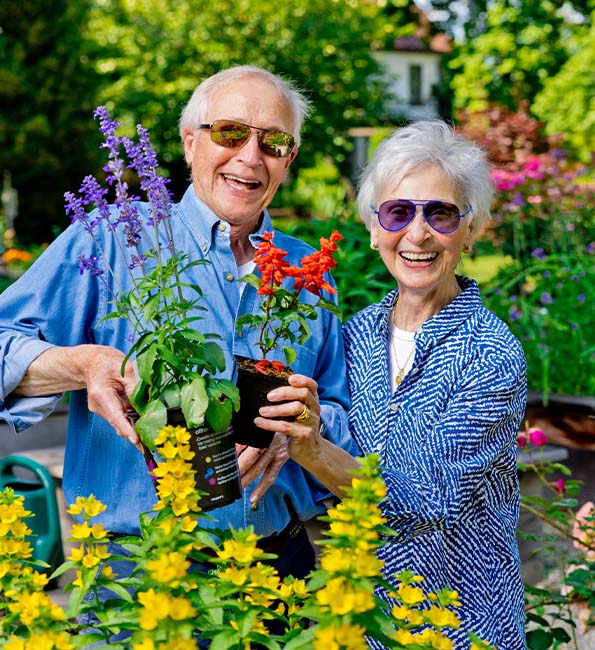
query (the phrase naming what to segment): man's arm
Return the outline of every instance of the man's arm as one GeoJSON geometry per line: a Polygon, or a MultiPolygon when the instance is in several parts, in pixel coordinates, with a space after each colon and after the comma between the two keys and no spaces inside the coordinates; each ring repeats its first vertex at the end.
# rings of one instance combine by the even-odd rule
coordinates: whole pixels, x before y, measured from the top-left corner
{"type": "Polygon", "coordinates": [[[89,410],[99,415],[114,427],[118,435],[128,440],[137,447],[141,444],[137,434],[124,413],[130,406],[128,398],[137,381],[132,363],[127,363],[124,376],[121,375],[121,366],[125,355],[117,349],[108,346],[87,344],[70,347],[54,347],[43,352],[30,364],[20,384],[12,393],[16,396],[30,397],[51,395],[70,390],[87,389],[89,410]]]}

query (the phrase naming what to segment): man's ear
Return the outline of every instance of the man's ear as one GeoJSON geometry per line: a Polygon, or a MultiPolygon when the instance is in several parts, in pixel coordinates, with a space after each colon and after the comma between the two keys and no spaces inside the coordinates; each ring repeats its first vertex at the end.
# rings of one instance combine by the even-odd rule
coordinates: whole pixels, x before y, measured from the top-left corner
{"type": "Polygon", "coordinates": [[[298,152],[298,148],[296,145],[292,151],[290,155],[286,159],[286,164],[285,169],[287,170],[289,166],[293,161],[296,157],[298,152]]]}
{"type": "Polygon", "coordinates": [[[184,130],[182,139],[184,148],[184,157],[188,165],[191,166],[193,157],[193,148],[198,134],[195,129],[189,127],[184,130]]]}

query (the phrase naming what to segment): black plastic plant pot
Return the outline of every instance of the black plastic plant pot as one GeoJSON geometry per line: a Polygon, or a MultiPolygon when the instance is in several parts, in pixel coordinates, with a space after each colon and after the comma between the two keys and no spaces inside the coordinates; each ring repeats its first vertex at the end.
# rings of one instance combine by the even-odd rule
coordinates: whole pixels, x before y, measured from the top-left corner
{"type": "Polygon", "coordinates": [[[234,415],[232,421],[234,432],[234,439],[236,443],[264,449],[270,446],[274,433],[260,428],[254,424],[254,419],[259,416],[259,408],[272,403],[267,400],[267,394],[276,387],[287,385],[287,377],[293,373],[289,368],[279,371],[271,368],[265,373],[255,368],[256,360],[236,355],[235,359],[238,367],[237,386],[240,394],[240,409],[234,415]]]}

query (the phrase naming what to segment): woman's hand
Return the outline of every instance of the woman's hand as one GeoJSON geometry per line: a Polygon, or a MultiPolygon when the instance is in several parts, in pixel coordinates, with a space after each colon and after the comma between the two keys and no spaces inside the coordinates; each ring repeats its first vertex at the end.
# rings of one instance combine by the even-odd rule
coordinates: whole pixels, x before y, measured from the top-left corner
{"type": "Polygon", "coordinates": [[[321,442],[320,427],[320,405],[317,392],[317,383],[311,378],[298,374],[289,376],[288,385],[276,388],[267,395],[267,399],[274,404],[261,407],[259,412],[260,416],[255,419],[255,424],[266,430],[278,432],[288,436],[289,440],[288,450],[290,458],[301,464],[306,466],[313,455],[317,454],[321,442]],[[284,418],[279,420],[270,418],[284,418]]]}

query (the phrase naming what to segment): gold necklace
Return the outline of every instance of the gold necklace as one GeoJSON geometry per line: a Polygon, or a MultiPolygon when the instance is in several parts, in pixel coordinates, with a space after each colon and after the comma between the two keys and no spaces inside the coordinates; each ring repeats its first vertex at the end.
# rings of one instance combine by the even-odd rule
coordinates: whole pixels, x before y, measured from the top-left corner
{"type": "MultiPolygon", "coordinates": [[[[405,375],[406,369],[411,358],[415,350],[415,342],[409,354],[402,367],[399,364],[398,360],[397,347],[394,343],[395,338],[393,340],[394,354],[394,358],[397,368],[397,372],[395,378],[396,386],[399,386],[403,379],[405,375]]],[[[392,316],[393,320],[393,324],[396,328],[396,310],[398,303],[398,297],[395,303],[392,316]]]]}
{"type": "Polygon", "coordinates": [[[403,379],[404,378],[407,366],[415,350],[415,345],[410,352],[402,368],[398,362],[396,352],[395,355],[395,363],[397,366],[398,371],[397,372],[395,378],[396,385],[399,386],[403,379]]]}

